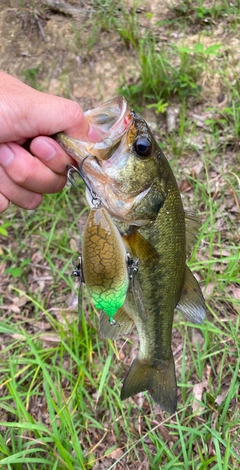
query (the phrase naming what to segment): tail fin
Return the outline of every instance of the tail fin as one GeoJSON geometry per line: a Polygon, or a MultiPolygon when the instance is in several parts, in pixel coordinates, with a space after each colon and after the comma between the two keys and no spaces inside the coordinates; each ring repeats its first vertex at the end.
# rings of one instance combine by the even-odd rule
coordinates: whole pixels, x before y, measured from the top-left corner
{"type": "Polygon", "coordinates": [[[158,366],[152,366],[149,362],[142,361],[137,358],[134,360],[124,380],[121,392],[121,399],[124,400],[142,391],[148,390],[155,402],[159,404],[162,409],[170,413],[174,413],[177,406],[177,388],[173,356],[171,355],[169,361],[162,361],[158,366]]]}

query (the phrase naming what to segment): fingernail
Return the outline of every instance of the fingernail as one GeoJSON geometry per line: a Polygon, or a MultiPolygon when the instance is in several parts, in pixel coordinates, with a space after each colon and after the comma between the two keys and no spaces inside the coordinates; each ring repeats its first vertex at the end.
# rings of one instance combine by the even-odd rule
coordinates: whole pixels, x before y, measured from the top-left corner
{"type": "Polygon", "coordinates": [[[8,166],[13,159],[14,157],[14,153],[10,147],[6,144],[0,144],[0,164],[4,167],[8,166]]]}
{"type": "Polygon", "coordinates": [[[95,125],[90,124],[89,128],[88,137],[89,141],[95,143],[99,142],[103,140],[103,135],[101,131],[94,126],[95,125]]]}
{"type": "Polygon", "coordinates": [[[56,154],[56,150],[55,147],[45,140],[38,137],[36,141],[34,143],[34,153],[36,153],[41,160],[48,161],[53,158],[56,154]]]}

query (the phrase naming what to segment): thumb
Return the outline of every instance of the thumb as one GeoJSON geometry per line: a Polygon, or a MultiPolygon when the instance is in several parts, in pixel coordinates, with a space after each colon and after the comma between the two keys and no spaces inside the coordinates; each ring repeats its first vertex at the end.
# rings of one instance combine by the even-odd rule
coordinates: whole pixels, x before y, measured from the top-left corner
{"type": "Polygon", "coordinates": [[[93,125],[89,123],[84,114],[82,109],[78,103],[67,99],[46,94],[40,93],[40,97],[38,103],[38,108],[37,113],[46,117],[42,119],[38,118],[38,135],[51,135],[63,131],[69,135],[80,140],[94,142],[98,142],[102,140],[103,136],[100,130],[93,125]],[[47,116],[45,115],[47,110],[47,116]]]}

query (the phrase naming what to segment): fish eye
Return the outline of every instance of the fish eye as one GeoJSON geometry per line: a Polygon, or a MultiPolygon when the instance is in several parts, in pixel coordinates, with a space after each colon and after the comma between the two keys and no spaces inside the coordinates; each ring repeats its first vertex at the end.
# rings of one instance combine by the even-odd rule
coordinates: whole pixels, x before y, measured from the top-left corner
{"type": "Polygon", "coordinates": [[[138,156],[144,157],[148,157],[151,153],[152,149],[152,144],[150,140],[148,138],[144,137],[140,137],[138,138],[137,138],[134,144],[134,148],[138,156]]]}

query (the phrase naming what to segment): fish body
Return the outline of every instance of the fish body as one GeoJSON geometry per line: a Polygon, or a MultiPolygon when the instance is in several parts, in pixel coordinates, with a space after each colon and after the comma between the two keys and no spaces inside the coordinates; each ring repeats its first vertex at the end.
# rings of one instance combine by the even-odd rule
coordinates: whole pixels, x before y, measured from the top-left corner
{"type": "Polygon", "coordinates": [[[106,209],[100,207],[95,209],[92,209],[88,217],[83,239],[82,254],[83,278],[96,308],[101,310],[110,317],[111,322],[115,314],[124,304],[129,285],[129,278],[127,266],[127,256],[125,246],[118,230],[115,226],[111,218],[106,209]]]}
{"type": "Polygon", "coordinates": [[[163,200],[156,204],[156,218],[148,224],[138,228],[138,232],[146,240],[153,245],[158,254],[158,259],[147,260],[141,254],[141,246],[137,248],[139,256],[139,270],[138,277],[143,293],[145,303],[148,311],[147,318],[145,322],[135,313],[134,318],[140,340],[140,346],[138,356],[134,361],[124,381],[121,396],[124,399],[143,390],[149,390],[155,401],[160,404],[163,409],[172,412],[176,409],[177,399],[177,387],[173,357],[171,348],[172,328],[174,310],[180,298],[184,283],[186,265],[185,216],[180,195],[175,178],[165,157],[157,148],[156,157],[158,161],[158,170],[160,175],[164,175],[164,181],[161,181],[162,187],[162,196],[163,200]]]}
{"type": "MultiPolygon", "coordinates": [[[[89,185],[95,192],[113,219],[131,256],[139,259],[138,280],[144,301],[146,315],[142,315],[134,300],[133,294],[130,290],[122,307],[116,314],[126,326],[121,328],[121,335],[130,330],[128,325],[135,324],[137,328],[140,342],[138,357],[134,360],[123,383],[121,398],[125,399],[147,389],[154,399],[164,410],[173,413],[177,405],[177,388],[174,363],[171,344],[174,309],[178,308],[187,319],[196,323],[201,323],[205,315],[205,304],[199,285],[186,264],[186,255],[194,241],[199,225],[195,216],[185,213],[175,177],[168,161],[159,147],[145,121],[134,112],[129,110],[124,99],[118,98],[119,113],[115,113],[116,123],[108,126],[108,145],[100,156],[97,148],[91,147],[91,153],[95,158],[87,158],[83,167],[89,185]],[[118,132],[117,120],[121,121],[118,132]]],[[[55,138],[62,146],[80,165],[86,153],[86,144],[59,133],[55,138]]],[[[115,330],[110,328],[101,315],[100,330],[105,337],[115,338],[115,330]]],[[[101,106],[101,114],[108,114],[108,108],[112,108],[112,101],[101,106]]],[[[91,206],[91,195],[87,189],[87,200],[91,206]]],[[[98,116],[98,107],[91,112],[98,116]]]]}

